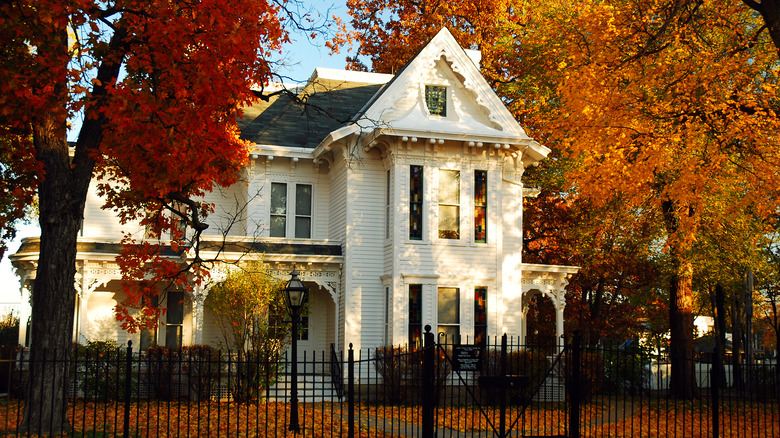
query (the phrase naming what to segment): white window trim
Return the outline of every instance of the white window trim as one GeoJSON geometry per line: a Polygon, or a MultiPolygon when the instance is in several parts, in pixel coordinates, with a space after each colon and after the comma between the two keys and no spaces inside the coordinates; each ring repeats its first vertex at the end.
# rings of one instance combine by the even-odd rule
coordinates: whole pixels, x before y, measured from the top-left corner
{"type": "Polygon", "coordinates": [[[286,211],[285,215],[286,219],[285,224],[285,236],[276,236],[271,238],[276,239],[288,239],[311,240],[315,239],[315,219],[317,214],[316,207],[317,186],[313,181],[271,177],[268,179],[267,200],[265,209],[268,226],[264,234],[266,237],[270,237],[270,229],[271,217],[276,215],[271,215],[271,188],[272,184],[286,184],[287,198],[286,211]],[[307,185],[311,186],[311,213],[309,216],[297,215],[295,210],[298,185],[307,185]],[[297,217],[308,217],[311,219],[310,224],[310,238],[295,238],[295,225],[297,217]]]}

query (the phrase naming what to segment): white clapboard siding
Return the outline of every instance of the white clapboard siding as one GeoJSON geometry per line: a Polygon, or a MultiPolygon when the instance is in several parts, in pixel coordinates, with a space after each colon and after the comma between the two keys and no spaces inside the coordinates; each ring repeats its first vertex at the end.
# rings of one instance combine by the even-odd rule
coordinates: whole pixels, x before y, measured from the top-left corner
{"type": "Polygon", "coordinates": [[[347,227],[349,231],[345,247],[346,251],[345,255],[346,265],[344,270],[348,309],[357,318],[348,318],[348,325],[350,319],[356,319],[362,322],[347,329],[348,338],[351,333],[359,337],[361,346],[377,346],[383,343],[383,315],[384,297],[381,277],[384,273],[384,216],[383,212],[384,200],[385,173],[381,161],[364,159],[361,165],[349,170],[347,197],[347,227]]]}
{"type": "Polygon", "coordinates": [[[330,238],[329,233],[330,207],[330,179],[328,175],[321,174],[317,176],[316,182],[313,188],[314,194],[313,199],[314,203],[313,208],[313,222],[312,239],[327,240],[330,238]]]}
{"type": "Polygon", "coordinates": [[[242,180],[229,187],[215,187],[211,192],[207,192],[203,197],[203,201],[214,204],[214,211],[206,218],[206,222],[209,226],[207,234],[212,235],[243,236],[247,235],[247,217],[246,213],[247,205],[247,186],[246,182],[242,180]]]}
{"type": "Polygon", "coordinates": [[[332,168],[329,174],[330,178],[330,191],[329,230],[328,232],[329,238],[337,242],[343,242],[346,235],[347,193],[347,173],[346,164],[343,159],[338,159],[333,163],[332,168]]]}
{"type": "Polygon", "coordinates": [[[94,181],[90,185],[90,189],[87,196],[84,213],[84,220],[80,237],[115,239],[125,233],[130,233],[139,238],[143,238],[143,230],[136,220],[122,225],[115,211],[102,208],[105,203],[105,199],[98,196],[96,187],[98,182],[94,181]]]}

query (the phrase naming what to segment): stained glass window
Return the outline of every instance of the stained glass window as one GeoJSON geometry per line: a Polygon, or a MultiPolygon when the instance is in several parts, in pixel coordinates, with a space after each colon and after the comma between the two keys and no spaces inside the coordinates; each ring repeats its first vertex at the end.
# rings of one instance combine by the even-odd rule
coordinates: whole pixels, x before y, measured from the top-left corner
{"type": "Polygon", "coordinates": [[[413,240],[422,240],[422,225],[423,193],[423,166],[410,166],[410,227],[409,238],[413,240]]]}
{"type": "Polygon", "coordinates": [[[430,114],[433,115],[445,117],[446,116],[447,102],[447,87],[441,86],[426,85],[425,92],[426,104],[430,114]]]}
{"type": "Polygon", "coordinates": [[[486,243],[487,239],[487,172],[483,170],[475,170],[475,196],[474,200],[475,208],[475,226],[474,230],[476,243],[486,243]]]}
{"type": "Polygon", "coordinates": [[[480,344],[484,345],[487,339],[487,288],[483,287],[475,288],[474,306],[475,316],[475,326],[474,328],[475,344],[480,345],[480,344]]]}
{"type": "Polygon", "coordinates": [[[411,284],[409,287],[409,348],[417,348],[422,347],[421,341],[422,339],[422,285],[418,284],[411,284]]]}

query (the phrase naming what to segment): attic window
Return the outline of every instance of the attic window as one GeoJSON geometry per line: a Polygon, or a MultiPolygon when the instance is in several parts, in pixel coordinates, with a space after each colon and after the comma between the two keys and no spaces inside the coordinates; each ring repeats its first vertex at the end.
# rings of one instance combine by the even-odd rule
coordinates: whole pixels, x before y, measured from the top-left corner
{"type": "Polygon", "coordinates": [[[443,86],[426,85],[425,92],[426,104],[430,114],[438,116],[446,117],[447,99],[447,87],[443,86]]]}

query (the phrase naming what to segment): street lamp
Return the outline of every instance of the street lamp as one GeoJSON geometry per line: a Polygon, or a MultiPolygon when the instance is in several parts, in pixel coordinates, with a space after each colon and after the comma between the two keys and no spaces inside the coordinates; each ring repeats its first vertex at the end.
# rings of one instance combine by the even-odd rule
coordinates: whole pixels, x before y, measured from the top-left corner
{"type": "Polygon", "coordinates": [[[297,324],[300,312],[307,299],[307,289],[299,278],[294,266],[291,277],[284,289],[286,303],[290,311],[292,318],[292,353],[291,396],[291,406],[290,421],[288,429],[296,433],[300,431],[298,416],[297,377],[297,343],[298,331],[297,324]]]}

